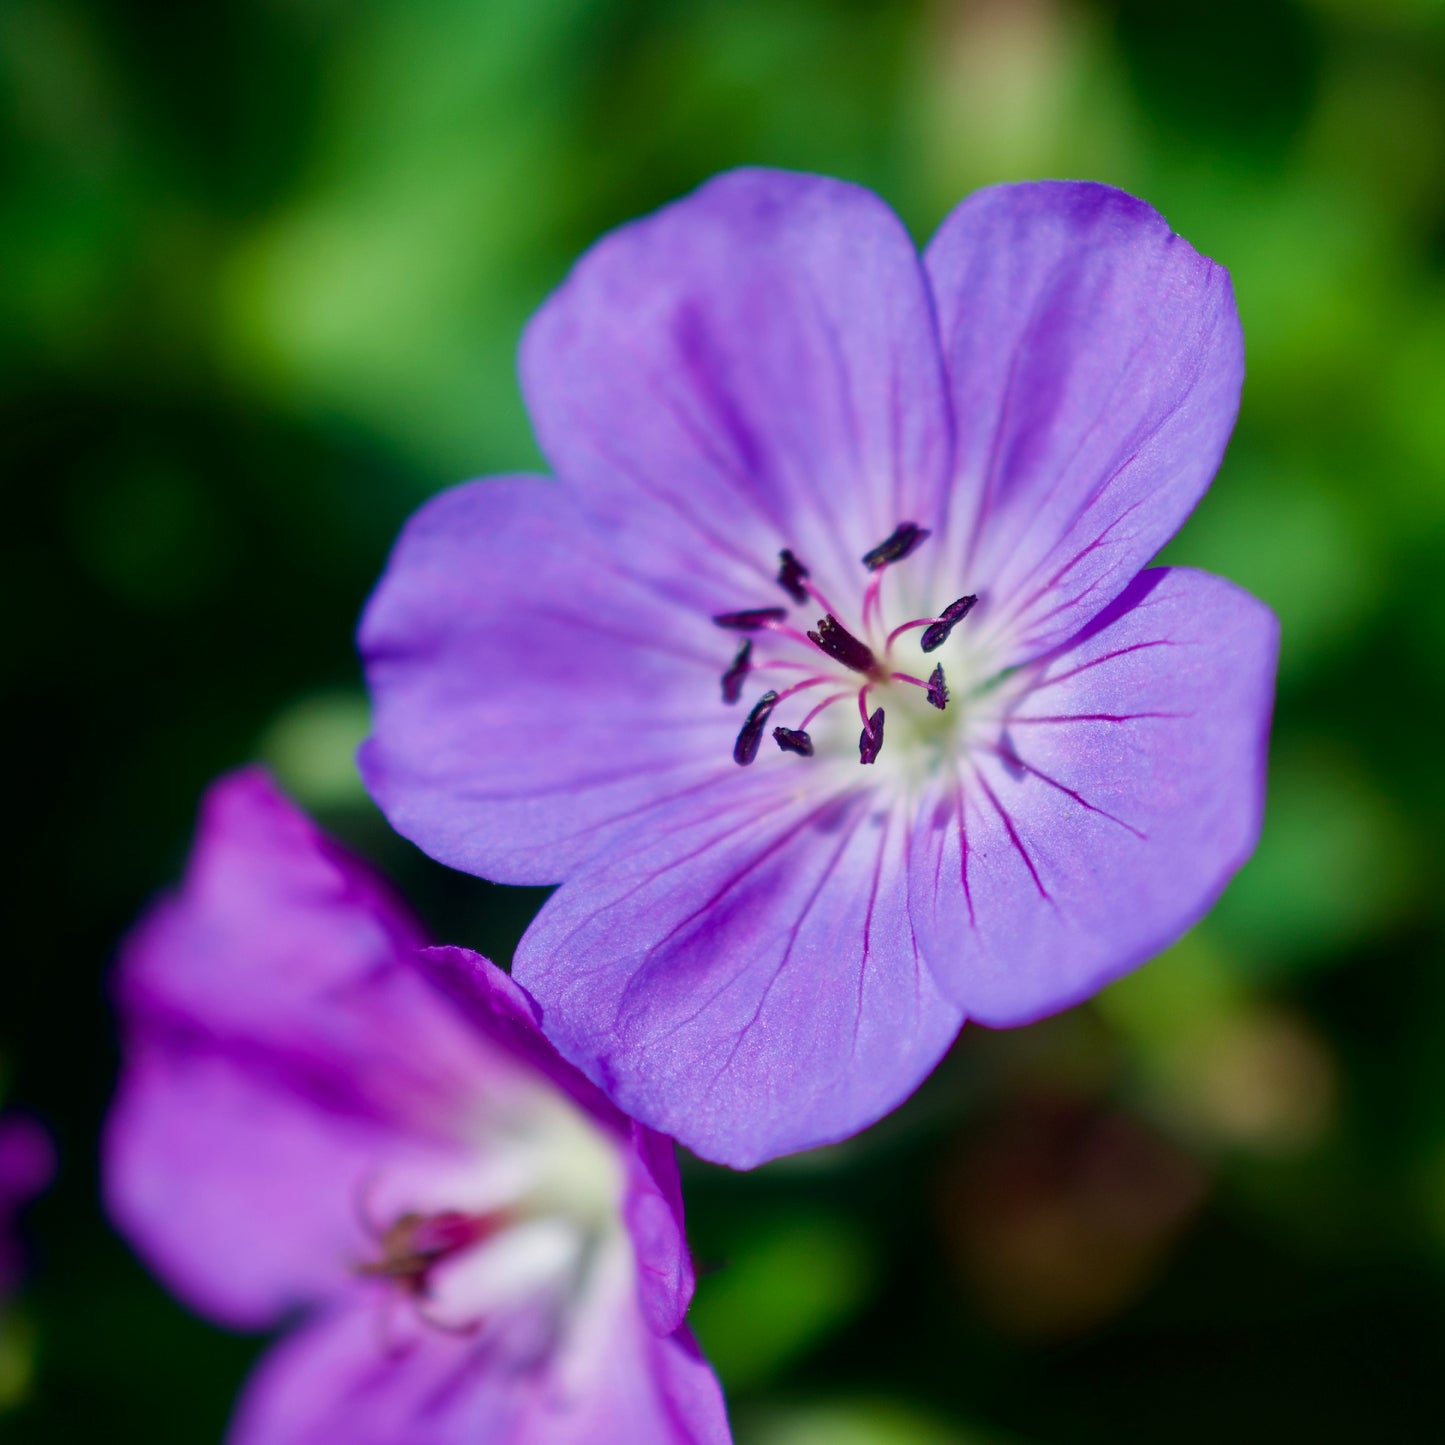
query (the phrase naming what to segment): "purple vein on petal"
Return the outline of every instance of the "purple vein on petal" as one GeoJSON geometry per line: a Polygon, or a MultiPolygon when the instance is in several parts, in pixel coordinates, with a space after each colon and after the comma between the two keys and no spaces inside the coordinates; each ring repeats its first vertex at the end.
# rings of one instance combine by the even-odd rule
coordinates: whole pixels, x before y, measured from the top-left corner
{"type": "MultiPolygon", "coordinates": [[[[1070,572],[1094,552],[1105,545],[1110,534],[1143,503],[1142,498],[1132,503],[1108,523],[1099,535],[1073,554],[1052,576],[1021,600],[1015,602],[994,625],[1001,630],[1027,614],[1036,603],[1063,582],[1070,572]]],[[[1082,593],[1064,599],[1048,612],[1033,620],[1034,627],[1040,625],[1074,604],[1097,588],[1097,581],[1082,593]]],[[[1051,551],[1013,586],[1015,598],[1047,561],[1051,551]]]]}
{"type": "MultiPolygon", "coordinates": [[[[1044,627],[1054,618],[1072,608],[1076,608],[1094,594],[1113,585],[1109,573],[1105,572],[1097,576],[1081,591],[1063,599],[1040,616],[1028,620],[1029,626],[1023,646],[1033,646],[1032,639],[1040,628],[1044,627]]],[[[1103,611],[1108,604],[1107,600],[1097,611],[1103,611]]]]}
{"type": "Polygon", "coordinates": [[[587,634],[604,637],[644,651],[650,651],[715,670],[717,659],[705,650],[676,644],[654,633],[644,632],[634,633],[627,630],[599,623],[595,617],[580,613],[570,613],[564,609],[544,607],[536,608],[533,615],[542,620],[550,621],[579,636],[587,634]]]}
{"type": "MultiPolygon", "coordinates": [[[[1105,398],[1100,401],[1094,421],[1081,435],[1068,459],[1057,468],[1055,479],[1033,510],[1041,515],[1068,479],[1079,456],[1113,413],[1112,401],[1129,376],[1142,353],[1152,346],[1153,338],[1146,333],[1134,345],[1105,398]]],[[[1111,485],[1137,458],[1139,454],[1178,411],[1177,405],[1168,409],[1134,446],[1128,457],[1103,478],[1077,505],[1068,520],[1056,533],[1060,539],[1066,538],[1089,510],[1100,500],[1111,485]]],[[[1054,549],[1043,554],[1015,585],[1015,590],[1022,589],[1046,562],[1054,549]]],[[[998,572],[1005,569],[1027,536],[1026,528],[1016,538],[1010,550],[999,562],[998,572]]],[[[1198,362],[1189,389],[1203,366],[1198,362]]],[[[1137,500],[1121,517],[1140,505],[1137,500]]]]}
{"type": "MultiPolygon", "coordinates": [[[[715,774],[688,787],[654,797],[607,819],[604,826],[608,828],[646,814],[682,798],[693,796],[718,786],[726,781],[729,775],[715,774]]],[[[595,825],[574,830],[568,834],[559,835],[559,841],[567,841],[597,830],[595,825]]],[[[690,771],[691,765],[680,764],[669,770],[673,772],[685,767],[690,771]]],[[[658,831],[664,836],[673,830],[664,828],[658,831]]],[[[725,807],[718,812],[726,812],[725,807]]]]}
{"type": "MultiPolygon", "coordinates": [[[[702,538],[719,554],[730,559],[765,581],[769,573],[760,558],[722,534],[714,532],[711,527],[673,495],[650,484],[646,478],[635,470],[626,456],[618,454],[613,448],[593,442],[605,459],[643,493],[673,514],[702,538]]],[[[713,578],[719,585],[736,586],[736,579],[715,571],[713,578]]],[[[735,482],[738,478],[732,468],[726,468],[729,478],[735,482]]],[[[761,508],[756,509],[775,527],[776,519],[768,518],[761,508]]],[[[738,489],[745,496],[751,496],[750,490],[744,487],[738,489]]],[[[691,421],[684,421],[685,428],[691,431],[691,421]]]]}
{"type": "Polygon", "coordinates": [[[1119,817],[1092,803],[1075,790],[1070,788],[1024,759],[1016,751],[991,744],[983,744],[988,750],[1007,763],[1013,764],[1069,797],[1081,807],[1106,819],[1123,828],[1142,841],[1148,841],[1148,835],[1119,817]]]}
{"type": "Polygon", "coordinates": [[[829,859],[812,890],[796,922],[790,931],[786,947],[749,1020],[736,1031],[736,1037],[727,1057],[713,1075],[714,1085],[730,1067],[750,1029],[756,1025],[769,996],[791,961],[795,945],[807,919],[843,854],[850,845],[868,815],[865,808],[844,831],[839,844],[829,859]]]}
{"type": "MultiPolygon", "coordinates": [[[[669,1038],[689,1025],[730,989],[743,980],[746,974],[740,970],[732,970],[720,986],[710,993],[694,1011],[656,1037],[658,1041],[669,1038]]],[[[768,854],[790,841],[799,832],[841,800],[836,794],[815,808],[769,847],[768,854]]],[[[804,910],[803,918],[828,879],[851,833],[845,833],[843,843],[823,872],[804,910]]],[[[646,951],[649,958],[668,941],[708,909],[710,904],[692,914],[646,951]]],[[[763,861],[766,854],[751,861],[746,869],[734,876],[716,896],[719,900],[740,883],[757,864],[763,861]]],[[[643,971],[639,970],[624,988],[618,1007],[619,1017],[626,1008],[643,971]]],[[[719,844],[723,838],[712,838],[694,857],[719,844]]],[[[788,953],[797,935],[796,928],[790,936],[788,953]]]]}
{"type": "MultiPolygon", "coordinates": [[[[730,877],[705,903],[681,920],[647,951],[652,953],[670,941],[699,918],[713,909],[735,888],[783,846],[836,803],[837,798],[830,798],[812,810],[777,838],[730,877]]],[[[774,808],[757,817],[765,817],[793,803],[794,799],[789,795],[774,808]]],[[[715,837],[699,852],[703,852],[723,840],[715,837]]]]}
{"type": "MultiPolygon", "coordinates": [[[[912,888],[908,885],[903,892],[903,902],[908,923],[910,944],[914,962],[914,994],[915,1018],[918,1018],[922,1006],[920,988],[922,972],[925,966],[919,952],[916,926],[914,922],[912,888]]],[[[906,883],[911,882],[913,863],[913,833],[911,828],[905,827],[902,832],[901,841],[903,852],[903,876],[906,883]]]]}
{"type": "Polygon", "coordinates": [[[1156,719],[1179,720],[1192,718],[1196,714],[1164,711],[1147,711],[1138,713],[1124,714],[1099,713],[1064,715],[1026,715],[1012,714],[1007,719],[1007,725],[1041,724],[1056,725],[1084,722],[1122,723],[1131,721],[1156,719]]]}
{"type": "Polygon", "coordinates": [[[1051,269],[1046,284],[1040,286],[1031,301],[1029,317],[1019,336],[1009,361],[1009,367],[990,443],[983,487],[973,521],[964,560],[963,572],[971,575],[976,558],[977,547],[992,512],[1004,439],[1008,432],[1022,357],[1031,347],[1035,330],[1039,324],[1046,297],[1051,297],[1054,280],[1064,271],[1065,263],[1061,258],[1051,269]]]}
{"type": "MultiPolygon", "coordinates": [[[[687,408],[663,392],[663,399],[668,408],[719,470],[729,477],[739,494],[749,499],[757,516],[777,534],[784,535],[790,530],[786,519],[772,502],[778,489],[750,485],[754,475],[760,471],[762,458],[756,456],[757,449],[748,427],[739,415],[733,398],[717,388],[711,381],[715,368],[705,365],[700,375],[696,364],[705,361],[705,348],[691,347],[687,354],[700,390],[715,406],[718,418],[727,429],[749,464],[741,473],[728,457],[720,456],[687,408]]],[[[843,539],[835,523],[837,507],[821,506],[816,514],[824,520],[830,544],[842,559],[845,551],[843,539]]],[[[845,386],[842,395],[851,398],[851,390],[845,386]]]]}
{"type": "MultiPolygon", "coordinates": [[[[827,343],[827,348],[834,368],[839,397],[846,414],[846,424],[854,463],[861,468],[866,462],[847,363],[835,326],[816,294],[810,291],[810,299],[815,303],[817,319],[827,343]]],[[[831,495],[815,480],[812,489],[818,502],[817,516],[824,522],[830,546],[834,553],[834,561],[842,576],[850,576],[852,571],[851,553],[839,525],[838,491],[831,495]]],[[[842,489],[841,494],[849,497],[863,490],[860,475],[851,489],[842,489]]]]}
{"type": "MultiPolygon", "coordinates": [[[[667,863],[651,871],[633,886],[581,918],[559,941],[557,949],[562,950],[585,928],[603,914],[613,910],[660,878],[703,855],[720,842],[720,837],[714,835],[690,851],[670,858],[667,863]]],[[[764,811],[756,811],[754,801],[750,798],[738,801],[730,808],[724,807],[712,815],[713,822],[730,811],[747,813],[745,825],[761,822],[792,805],[795,800],[790,796],[784,796],[764,811]]],[[[660,829],[649,836],[656,838],[682,832],[695,825],[696,817],[688,817],[672,827],[660,829]]],[[[646,811],[657,804],[650,804],[638,811],[646,811]]]]}
{"type": "MultiPolygon", "coordinates": [[[[717,894],[682,920],[645,951],[649,958],[686,927],[708,911],[751,872],[834,803],[837,798],[830,798],[811,811],[758,854],[751,857],[746,867],[732,876],[717,894]]],[[[592,918],[610,911],[660,877],[706,854],[739,829],[730,829],[722,834],[714,834],[688,853],[671,859],[624,893],[595,911],[592,918]]],[[[762,812],[753,811],[751,798],[736,810],[749,812],[744,827],[760,823],[777,813],[795,805],[797,799],[786,793],[771,807],[762,812]]],[[[638,970],[623,989],[618,1008],[619,1017],[644,970],[638,970]]],[[[584,919],[561,942],[566,943],[592,919],[584,919]]],[[[673,831],[684,831],[695,823],[695,818],[688,818],[673,831]]]]}
{"type": "MultiPolygon", "coordinates": [[[[970,924],[976,929],[977,923],[968,875],[969,846],[967,837],[966,816],[966,800],[961,776],[955,776],[955,795],[957,810],[957,828],[960,851],[960,880],[969,914],[970,924]]],[[[942,847],[940,847],[940,868],[942,860],[942,847]]]]}
{"type": "Polygon", "coordinates": [[[1160,638],[1131,644],[1092,659],[1064,672],[1030,684],[1028,691],[1030,696],[1035,694],[1119,657],[1141,650],[1159,646],[1167,647],[1180,645],[1173,640],[1160,638]]]}
{"type": "Polygon", "coordinates": [[[1052,905],[1054,901],[1042,881],[1031,856],[1020,838],[1010,815],[1001,803],[978,767],[974,765],[973,774],[1004,825],[1009,837],[1029,872],[1041,897],[1052,905]]]}
{"type": "MultiPolygon", "coordinates": [[[[504,788],[485,788],[469,783],[450,784],[454,796],[468,802],[486,802],[509,801],[520,796],[528,798],[575,792],[582,789],[637,777],[683,771],[695,774],[697,764],[695,758],[684,758],[661,766],[655,759],[631,768],[610,767],[547,785],[520,784],[504,788]]],[[[641,807],[644,812],[666,798],[654,797],[641,807]]],[[[715,775],[697,787],[715,784],[719,779],[715,775]]],[[[667,797],[685,795],[691,788],[667,797]]]]}
{"type": "Polygon", "coordinates": [[[859,960],[855,1018],[850,1058],[856,1058],[859,1031],[864,1010],[864,985],[868,962],[871,954],[871,931],[873,915],[892,821],[892,809],[885,811],[868,903],[865,913],[861,955],[859,960]]]}

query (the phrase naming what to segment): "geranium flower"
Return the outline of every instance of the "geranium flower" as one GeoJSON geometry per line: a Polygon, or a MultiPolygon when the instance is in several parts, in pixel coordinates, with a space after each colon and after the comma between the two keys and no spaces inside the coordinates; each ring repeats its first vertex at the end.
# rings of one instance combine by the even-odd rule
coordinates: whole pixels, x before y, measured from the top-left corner
{"type": "Polygon", "coordinates": [[[46,1131],[35,1121],[22,1115],[0,1115],[0,1310],[19,1283],[23,1272],[21,1246],[14,1233],[18,1216],[26,1205],[49,1184],[55,1169],[54,1148],[46,1131]]]}
{"type": "Polygon", "coordinates": [[[628,1110],[709,1158],[741,1166],[853,1133],[905,1098],[948,1047],[964,1019],[1018,1025],[1080,1000],[1168,944],[1206,910],[1257,840],[1277,641],[1272,614],[1226,581],[1184,569],[1141,570],[1199,500],[1220,461],[1238,407],[1243,347],[1229,279],[1140,201],[1097,184],[1003,186],[971,196],[945,222],[921,261],[899,220],[871,193],[827,178],[742,170],[598,242],[529,325],[520,356],[525,398],[558,484],[521,476],[472,483],[435,498],[406,527],[360,629],[376,714],[361,760],[368,787],[397,828],[443,862],[505,883],[562,883],[523,942],[515,964],[558,1048],[628,1110]]]}
{"type": "Polygon", "coordinates": [[[184,889],[145,919],[126,945],[119,982],[127,1056],[106,1140],[107,1196],[114,1220],[167,1283],[198,1311],[235,1328],[268,1327],[302,1312],[309,1318],[262,1362],[240,1402],[229,1439],[249,1445],[585,1445],[614,1440],[714,1445],[729,1439],[719,1388],[682,1323],[693,1284],[672,1145],[623,1117],[540,1037],[529,998],[489,962],[461,949],[427,948],[417,926],[360,864],[323,839],[258,772],[223,779],[208,795],[184,889]]]}

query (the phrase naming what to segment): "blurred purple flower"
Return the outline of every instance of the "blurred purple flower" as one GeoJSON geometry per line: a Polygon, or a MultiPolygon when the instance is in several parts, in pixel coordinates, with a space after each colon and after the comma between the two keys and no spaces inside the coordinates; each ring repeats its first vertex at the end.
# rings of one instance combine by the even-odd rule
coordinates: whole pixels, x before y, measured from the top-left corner
{"type": "Polygon", "coordinates": [[[1270,612],[1224,580],[1182,569],[1141,570],[1192,509],[1217,469],[1238,408],[1243,346],[1229,279],[1140,201],[1097,184],[1003,186],[971,196],[946,221],[921,260],[898,219],[872,193],[826,178],[743,170],[601,240],[529,325],[520,360],[525,396],[559,485],[520,476],[473,483],[438,497],[405,530],[360,630],[376,714],[361,765],[392,824],[443,862],[507,883],[562,883],[523,943],[516,964],[558,1048],[629,1111],[708,1157],[740,1166],[848,1135],[900,1102],[930,1070],[968,1016],[996,1026],[1023,1023],[1080,1000],[1166,945],[1206,910],[1257,840],[1278,633],[1270,612]]]}
{"type": "Polygon", "coordinates": [[[48,1134],[39,1124],[22,1115],[0,1116],[0,1308],[21,1279],[23,1262],[19,1244],[15,1237],[15,1227],[20,1210],[48,1185],[55,1171],[54,1150],[48,1134]]]}
{"type": "Polygon", "coordinates": [[[126,945],[119,982],[127,1058],[106,1141],[107,1197],[114,1220],[173,1289],[199,1311],[233,1327],[268,1327],[301,1312],[309,1318],[265,1360],[244,1394],[229,1437],[246,1445],[461,1445],[625,1441],[720,1443],[729,1439],[719,1388],[682,1322],[693,1284],[672,1144],[625,1118],[545,1043],[528,997],[488,961],[460,949],[427,948],[417,926],[360,864],[325,840],[258,772],[223,779],[208,795],[184,889],[146,917],[126,945]]]}

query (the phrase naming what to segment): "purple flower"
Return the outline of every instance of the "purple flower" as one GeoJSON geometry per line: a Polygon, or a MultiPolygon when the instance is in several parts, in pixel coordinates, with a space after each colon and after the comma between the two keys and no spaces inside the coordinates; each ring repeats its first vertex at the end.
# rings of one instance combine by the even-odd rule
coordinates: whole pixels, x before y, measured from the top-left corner
{"type": "Polygon", "coordinates": [[[0,1309],[19,1283],[23,1272],[21,1249],[14,1235],[16,1221],[23,1207],[47,1186],[55,1172],[54,1150],[48,1135],[42,1127],[27,1117],[10,1115],[0,1118],[0,1309]]]}
{"type": "Polygon", "coordinates": [[[426,505],[404,531],[360,630],[376,714],[361,766],[392,824],[443,862],[507,883],[560,882],[515,961],[556,1046],[630,1112],[710,1158],[739,1166],[849,1135],[901,1101],[932,1068],[968,1016],[992,1025],[1022,1024],[1081,999],[1165,946],[1206,910],[1257,839],[1277,640],[1272,614],[1228,582],[1185,569],[1141,570],[1201,497],[1219,463],[1238,407],[1243,346],[1229,280],[1141,202],[1099,184],[1045,183],[987,189],[961,204],[920,259],[898,219],[872,193],[826,178],[743,170],[601,240],[529,325],[520,356],[525,397],[558,484],[517,476],[461,486],[426,505]]]}
{"type": "Polygon", "coordinates": [[[622,1116],[541,1038],[529,998],[490,962],[458,948],[427,948],[417,926],[360,864],[328,842],[254,770],[220,781],[208,796],[183,891],[151,912],[126,944],[119,983],[127,1058],[106,1141],[107,1195],[113,1218],[167,1283],[197,1310],[235,1328],[266,1327],[303,1312],[308,1319],[266,1358],[243,1397],[229,1438],[245,1445],[474,1445],[653,1441],[711,1445],[729,1438],[719,1387],[682,1323],[693,1286],[672,1144],[622,1116]]]}

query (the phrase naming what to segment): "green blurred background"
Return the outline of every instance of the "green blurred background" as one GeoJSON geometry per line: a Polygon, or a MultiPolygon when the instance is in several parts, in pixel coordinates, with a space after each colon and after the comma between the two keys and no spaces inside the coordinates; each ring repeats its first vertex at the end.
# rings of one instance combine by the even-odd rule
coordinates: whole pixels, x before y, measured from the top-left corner
{"type": "Polygon", "coordinates": [[[886,4],[777,0],[222,0],[186,8],[109,0],[2,0],[0,21],[0,421],[7,457],[3,535],[8,950],[0,988],[0,1090],[57,1134],[62,1172],[31,1218],[30,1286],[0,1327],[0,1433],[13,1440],[195,1442],[216,1439],[259,1342],[217,1332],[173,1304],[107,1231],[96,1201],[95,1141],[116,1065],[105,979],[117,934],[181,865],[197,796],[212,775],[254,756],[410,892],[439,934],[506,960],[540,895],[451,876],[390,835],[358,789],[349,753],[366,726],[351,627],[399,523],[425,496],[464,476],[537,461],[512,371],[519,327],[598,232],[739,161],[827,171],[876,187],[924,239],[962,194],[1001,178],[1093,176],[1141,194],[1234,275],[1250,353],[1243,414],[1220,480],[1167,555],[1235,577],[1278,609],[1285,637],[1268,822],[1258,855],[1195,934],[1091,1006],[1012,1034],[972,1029],[913,1102],[858,1141],[742,1176],[689,1164],[691,1234],[704,1269],[694,1321],[729,1390],[739,1441],[771,1445],[1438,1440],[1445,1351],[1445,915],[1438,883],[1445,787],[1445,4],[1440,0],[1120,0],[907,0],[886,4]]]}

